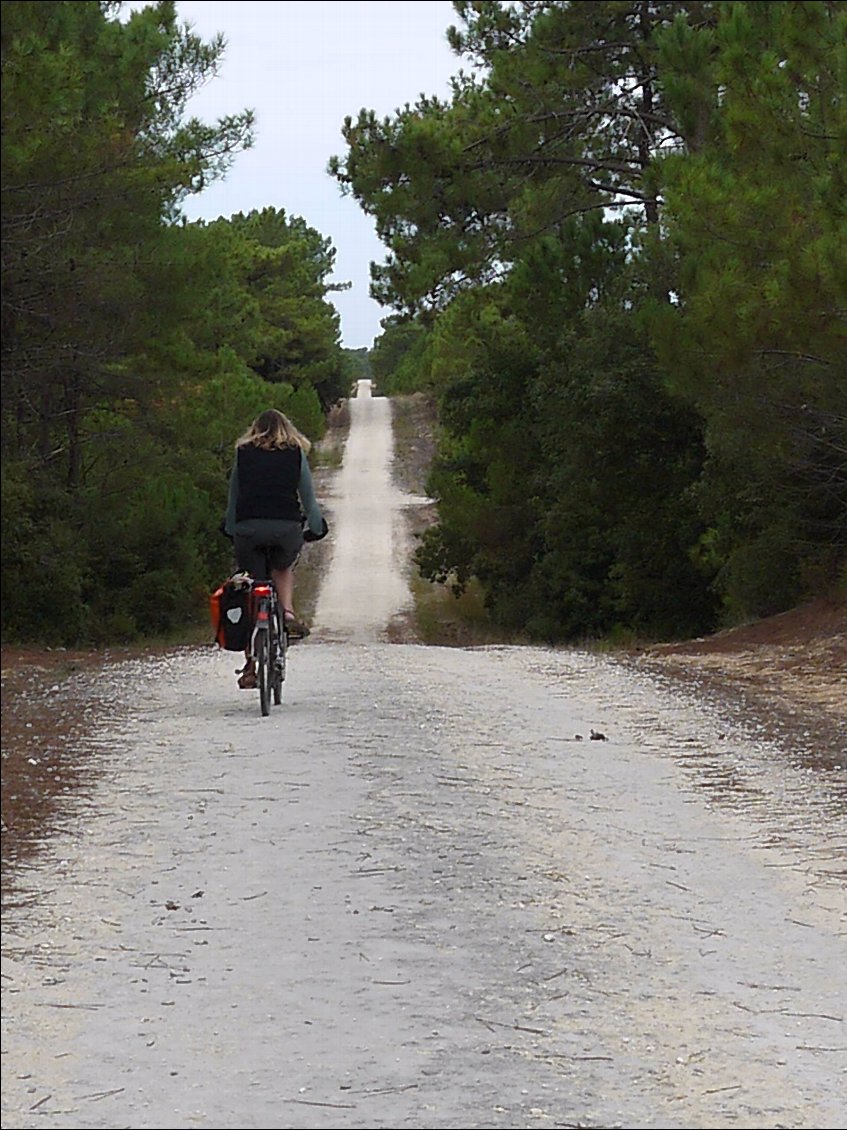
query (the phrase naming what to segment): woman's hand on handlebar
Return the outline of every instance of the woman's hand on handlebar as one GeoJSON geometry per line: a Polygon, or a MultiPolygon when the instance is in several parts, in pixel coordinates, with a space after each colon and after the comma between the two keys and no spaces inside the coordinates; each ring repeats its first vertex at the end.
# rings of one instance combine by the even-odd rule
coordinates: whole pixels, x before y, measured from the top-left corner
{"type": "Polygon", "coordinates": [[[322,530],[320,533],[316,533],[307,526],[304,531],[303,537],[305,542],[312,542],[321,540],[326,537],[329,531],[328,525],[325,519],[322,519],[322,530]]]}

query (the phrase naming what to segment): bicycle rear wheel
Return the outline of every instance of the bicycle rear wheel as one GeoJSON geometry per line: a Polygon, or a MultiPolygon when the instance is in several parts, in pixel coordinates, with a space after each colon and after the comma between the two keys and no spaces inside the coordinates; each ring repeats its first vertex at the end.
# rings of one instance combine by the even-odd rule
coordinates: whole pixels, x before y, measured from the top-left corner
{"type": "Polygon", "coordinates": [[[257,677],[260,699],[261,712],[263,716],[268,716],[270,707],[270,677],[271,665],[269,661],[269,631],[261,630],[256,633],[255,642],[255,656],[257,677]]]}

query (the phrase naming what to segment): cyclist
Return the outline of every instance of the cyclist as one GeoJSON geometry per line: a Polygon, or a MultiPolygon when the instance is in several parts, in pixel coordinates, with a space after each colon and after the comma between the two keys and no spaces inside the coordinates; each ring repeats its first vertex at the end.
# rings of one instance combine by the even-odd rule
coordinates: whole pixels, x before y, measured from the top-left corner
{"type": "MultiPolygon", "coordinates": [[[[311,443],[284,414],[274,408],[259,415],[236,443],[236,453],[230,476],[225,532],[232,538],[237,566],[255,579],[265,580],[268,564],[290,638],[301,639],[309,635],[309,629],[294,612],[294,567],[304,541],[304,520],[306,540],[317,540],[326,535],[327,526],[316,498],[308,459],[311,443]]],[[[256,687],[255,661],[248,652],[237,684],[243,688],[256,687]]]]}

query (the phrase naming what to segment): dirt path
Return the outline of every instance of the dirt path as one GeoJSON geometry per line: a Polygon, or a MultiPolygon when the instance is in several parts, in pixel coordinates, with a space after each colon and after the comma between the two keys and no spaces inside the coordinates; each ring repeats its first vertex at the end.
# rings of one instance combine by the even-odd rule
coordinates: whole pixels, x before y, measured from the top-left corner
{"type": "MultiPolygon", "coordinates": [[[[654,673],[585,653],[535,648],[450,649],[382,643],[384,623],[408,599],[397,574],[403,555],[384,401],[364,396],[354,409],[345,467],[333,499],[333,564],[318,605],[314,637],[294,651],[284,705],[262,720],[255,697],[235,691],[231,657],[202,648],[113,664],[95,690],[115,703],[112,720],[96,712],[83,753],[90,774],[66,793],[50,836],[7,877],[3,943],[3,1127],[221,1128],[837,1127],[847,1115],[847,884],[847,820],[843,772],[818,773],[654,673]],[[350,571],[366,552],[361,505],[372,508],[366,523],[386,520],[365,570],[350,571]]],[[[67,684],[88,687],[84,671],[67,684]]]]}
{"type": "Polygon", "coordinates": [[[343,464],[329,500],[333,515],[333,566],[320,590],[314,625],[324,638],[366,641],[378,638],[392,619],[410,603],[410,594],[403,575],[409,550],[402,514],[405,500],[391,479],[393,449],[390,400],[372,397],[370,380],[359,380],[357,394],[350,402],[350,433],[345,447],[343,464]]]}

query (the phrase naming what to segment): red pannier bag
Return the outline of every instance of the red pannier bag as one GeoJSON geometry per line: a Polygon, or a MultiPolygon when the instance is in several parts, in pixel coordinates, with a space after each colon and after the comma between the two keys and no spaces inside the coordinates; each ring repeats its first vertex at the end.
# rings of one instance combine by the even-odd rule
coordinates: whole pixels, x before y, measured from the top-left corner
{"type": "Polygon", "coordinates": [[[253,628],[252,591],[251,584],[230,578],[219,586],[210,596],[210,613],[215,642],[224,650],[245,651],[249,644],[253,628]]]}

